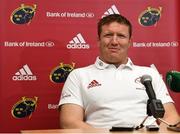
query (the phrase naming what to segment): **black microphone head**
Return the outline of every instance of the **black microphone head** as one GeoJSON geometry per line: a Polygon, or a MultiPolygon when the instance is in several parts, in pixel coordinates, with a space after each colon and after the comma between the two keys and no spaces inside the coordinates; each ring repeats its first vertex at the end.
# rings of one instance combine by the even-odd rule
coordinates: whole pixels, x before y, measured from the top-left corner
{"type": "Polygon", "coordinates": [[[152,81],[152,77],[149,75],[144,75],[140,78],[142,79],[140,80],[143,85],[144,83],[144,82],[148,81],[152,81]]]}
{"type": "Polygon", "coordinates": [[[174,71],[170,71],[166,73],[166,83],[169,88],[173,91],[176,92],[180,92],[180,72],[174,71]]]}

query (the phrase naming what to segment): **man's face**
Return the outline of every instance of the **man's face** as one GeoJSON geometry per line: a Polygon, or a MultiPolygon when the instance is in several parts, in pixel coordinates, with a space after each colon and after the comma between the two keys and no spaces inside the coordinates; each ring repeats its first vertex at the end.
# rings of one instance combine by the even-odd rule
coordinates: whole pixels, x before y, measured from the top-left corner
{"type": "Polygon", "coordinates": [[[114,64],[118,66],[121,64],[125,64],[127,62],[128,52],[128,48],[129,48],[131,44],[131,40],[129,36],[129,28],[127,25],[116,23],[118,22],[113,22],[107,25],[103,25],[102,27],[102,31],[100,35],[99,43],[100,51],[100,59],[107,63],[112,64],[114,64]]]}

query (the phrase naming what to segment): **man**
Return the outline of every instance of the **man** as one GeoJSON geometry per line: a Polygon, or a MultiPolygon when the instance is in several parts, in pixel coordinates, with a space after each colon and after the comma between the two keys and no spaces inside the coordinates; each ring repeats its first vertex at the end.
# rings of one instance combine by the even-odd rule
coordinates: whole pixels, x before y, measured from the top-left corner
{"type": "MultiPolygon", "coordinates": [[[[147,115],[146,110],[147,103],[148,97],[143,84],[141,84],[140,79],[144,74],[149,74],[152,78],[152,84],[154,88],[157,98],[161,100],[164,106],[165,110],[165,114],[163,119],[167,121],[172,124],[177,122],[179,117],[177,113],[172,100],[169,94],[163,81],[157,71],[151,68],[147,67],[142,67],[134,65],[128,56],[128,50],[131,45],[131,41],[132,27],[130,22],[126,18],[122,16],[117,14],[113,14],[105,17],[100,20],[98,24],[98,35],[99,39],[98,41],[100,53],[95,62],[95,64],[86,67],[73,70],[69,75],[64,85],[60,101],[60,122],[61,128],[110,128],[115,125],[126,124],[133,124],[137,126],[144,120],[147,115]]],[[[152,124],[156,121],[153,117],[150,117],[146,120],[146,124],[152,124]]]]}

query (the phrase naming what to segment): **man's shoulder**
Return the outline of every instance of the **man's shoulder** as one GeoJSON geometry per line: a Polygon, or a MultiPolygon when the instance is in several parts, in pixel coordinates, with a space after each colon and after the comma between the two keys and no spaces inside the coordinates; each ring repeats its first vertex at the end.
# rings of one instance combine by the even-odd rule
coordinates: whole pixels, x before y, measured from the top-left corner
{"type": "Polygon", "coordinates": [[[148,66],[134,65],[135,70],[137,71],[150,72],[154,73],[158,73],[158,71],[154,68],[148,66]]]}
{"type": "Polygon", "coordinates": [[[147,66],[138,65],[134,65],[136,69],[153,69],[151,67],[147,66]]]}
{"type": "Polygon", "coordinates": [[[87,66],[75,68],[71,73],[76,73],[87,72],[88,70],[88,72],[95,69],[95,68],[94,64],[92,64],[87,66]]]}

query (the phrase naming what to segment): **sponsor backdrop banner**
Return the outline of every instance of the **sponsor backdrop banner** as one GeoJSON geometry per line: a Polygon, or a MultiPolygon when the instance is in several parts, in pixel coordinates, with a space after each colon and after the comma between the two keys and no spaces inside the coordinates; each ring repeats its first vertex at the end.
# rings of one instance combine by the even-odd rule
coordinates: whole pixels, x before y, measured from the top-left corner
{"type": "MultiPolygon", "coordinates": [[[[165,0],[150,0],[146,1],[138,0],[110,0],[106,1],[100,0],[52,0],[54,1],[45,0],[41,1],[37,0],[14,0],[14,1],[0,0],[0,7],[0,80],[0,103],[1,107],[0,114],[0,132],[17,132],[28,129],[55,129],[59,128],[59,118],[57,106],[61,92],[62,87],[68,75],[73,69],[94,63],[95,59],[98,54],[96,25],[98,20],[103,16],[115,13],[124,15],[133,23],[133,41],[129,55],[133,62],[140,65],[150,66],[158,70],[165,81],[165,74],[170,70],[180,71],[180,48],[179,43],[180,39],[178,10],[180,4],[178,0],[173,0],[169,1],[165,0]]],[[[176,107],[180,112],[180,100],[177,93],[169,91],[176,103],[176,107]]]]}

